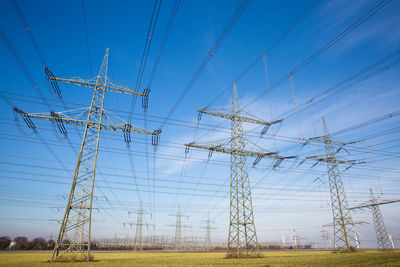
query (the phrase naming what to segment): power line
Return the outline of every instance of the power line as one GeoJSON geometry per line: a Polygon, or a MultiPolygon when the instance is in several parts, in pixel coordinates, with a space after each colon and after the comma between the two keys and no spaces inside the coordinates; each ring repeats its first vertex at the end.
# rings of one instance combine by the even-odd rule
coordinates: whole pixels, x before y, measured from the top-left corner
{"type": "MultiPolygon", "coordinates": [[[[148,30],[144,47],[141,59],[138,73],[135,88],[136,90],[140,90],[141,83],[143,75],[146,65],[148,56],[153,38],[154,33],[157,23],[157,21],[159,13],[161,6],[162,0],[155,0],[155,1],[150,21],[148,30]]],[[[132,114],[134,110],[136,103],[137,96],[134,96],[131,104],[128,121],[131,122],[132,118],[132,114]]],[[[149,93],[148,91],[147,94],[149,93]]]]}
{"type": "Polygon", "coordinates": [[[11,0],[11,2],[14,7],[16,11],[18,16],[23,24],[25,28],[25,30],[29,37],[34,47],[34,48],[38,55],[43,66],[47,65],[43,56],[36,41],[26,20],[17,2],[17,0],[11,0]]]}
{"type": "Polygon", "coordinates": [[[88,30],[86,14],[85,4],[85,0],[81,0],[82,10],[83,17],[83,21],[85,33],[86,42],[88,55],[88,58],[90,69],[91,74],[93,74],[92,60],[91,55],[89,40],[88,34],[88,30]]]}
{"type": "Polygon", "coordinates": [[[168,23],[161,42],[160,47],[158,51],[156,59],[147,84],[147,88],[151,88],[151,85],[153,80],[155,76],[155,74],[158,68],[159,63],[167,42],[172,26],[178,9],[179,8],[180,0],[175,0],[168,23]]]}
{"type": "Polygon", "coordinates": [[[263,51],[246,69],[241,72],[239,76],[238,76],[220,93],[206,106],[211,106],[221,97],[227,92],[229,91],[234,81],[238,82],[241,79],[262,60],[262,58],[270,53],[298,24],[310,13],[312,9],[316,7],[320,1],[321,0],[316,0],[302,12],[300,16],[295,19],[289,26],[289,27],[284,30],[268,47],[268,48],[263,51]]]}
{"type": "Polygon", "coordinates": [[[8,50],[10,54],[14,59],[23,72],[25,76],[29,81],[32,85],[35,90],[39,95],[44,104],[50,109],[51,109],[51,107],[42,93],[38,85],[37,85],[28,69],[21,57],[18,54],[15,48],[3,30],[1,26],[0,27],[0,39],[1,39],[8,50]]]}
{"type": "Polygon", "coordinates": [[[382,0],[376,5],[371,9],[367,11],[364,15],[359,18],[349,26],[343,31],[328,42],[326,44],[296,67],[291,70],[291,71],[276,82],[269,88],[251,100],[245,105],[241,109],[241,110],[245,109],[256,102],[262,97],[273,90],[274,88],[278,87],[281,83],[285,81],[291,76],[297,73],[311,62],[316,58],[335,44],[342,39],[349,33],[351,32],[359,26],[377,12],[392,1],[390,0],[382,0]]]}
{"type": "Polygon", "coordinates": [[[161,129],[163,128],[166,122],[174,113],[187,94],[192,88],[206,67],[218,50],[225,40],[227,36],[228,36],[232,29],[246,9],[249,4],[251,0],[242,0],[237,7],[222,31],[220,33],[215,41],[205,56],[187,84],[186,85],[180,94],[178,98],[159,127],[161,129]]]}

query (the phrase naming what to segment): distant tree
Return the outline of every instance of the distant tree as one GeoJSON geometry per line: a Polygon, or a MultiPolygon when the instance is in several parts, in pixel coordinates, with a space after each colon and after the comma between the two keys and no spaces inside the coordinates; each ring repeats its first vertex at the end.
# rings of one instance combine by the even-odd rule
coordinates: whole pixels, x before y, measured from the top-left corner
{"type": "Polygon", "coordinates": [[[8,248],[9,244],[10,246],[11,240],[8,236],[2,236],[4,237],[0,237],[0,249],[4,249],[8,248]]]}
{"type": "Polygon", "coordinates": [[[26,244],[26,247],[23,249],[28,250],[33,250],[34,248],[34,243],[32,241],[28,241],[26,244]]]}
{"type": "Polygon", "coordinates": [[[312,245],[310,244],[308,244],[303,246],[305,247],[303,248],[307,249],[311,249],[312,245]]]}
{"type": "Polygon", "coordinates": [[[51,250],[54,249],[55,245],[55,241],[51,239],[47,241],[47,249],[51,250]]]}
{"type": "Polygon", "coordinates": [[[98,249],[97,244],[97,242],[93,241],[95,242],[91,242],[91,249],[98,249]]]}
{"type": "Polygon", "coordinates": [[[34,239],[31,242],[31,247],[32,249],[43,250],[47,248],[47,243],[45,239],[40,237],[38,237],[34,239]]]}
{"type": "Polygon", "coordinates": [[[28,249],[29,244],[28,243],[28,239],[25,237],[19,236],[14,238],[14,240],[15,244],[16,242],[15,247],[17,250],[21,250],[28,249]]]}

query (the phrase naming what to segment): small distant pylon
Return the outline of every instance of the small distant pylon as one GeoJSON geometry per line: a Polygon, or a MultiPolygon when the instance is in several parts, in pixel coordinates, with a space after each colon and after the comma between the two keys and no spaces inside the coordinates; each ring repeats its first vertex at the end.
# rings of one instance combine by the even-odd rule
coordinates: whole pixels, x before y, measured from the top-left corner
{"type": "Polygon", "coordinates": [[[352,248],[360,247],[360,243],[354,231],[355,227],[350,211],[341,175],[339,169],[338,164],[349,164],[351,166],[357,163],[353,160],[341,160],[337,159],[336,153],[342,149],[347,144],[332,139],[329,133],[324,116],[322,117],[324,132],[324,136],[310,138],[310,140],[322,142],[325,144],[325,148],[326,156],[315,156],[305,157],[308,159],[312,159],[321,162],[327,162],[329,183],[331,199],[331,205],[333,217],[334,237],[334,249],[346,249],[348,252],[352,248]],[[336,151],[334,145],[339,145],[339,147],[336,151]]]}
{"type": "Polygon", "coordinates": [[[395,249],[394,240],[393,239],[393,235],[389,235],[389,237],[391,244],[392,248],[395,249]]]}
{"type": "Polygon", "coordinates": [[[145,222],[143,218],[143,215],[148,215],[152,216],[152,213],[145,212],[142,207],[142,203],[139,210],[135,211],[128,212],[128,214],[136,214],[138,215],[136,223],[124,223],[124,225],[128,225],[133,226],[131,225],[136,225],[136,230],[134,242],[134,250],[137,251],[143,251],[143,226],[149,227],[150,226],[154,227],[154,225],[145,222]]]}
{"type": "Polygon", "coordinates": [[[291,231],[292,233],[291,238],[291,242],[293,249],[300,249],[301,247],[298,235],[297,236],[296,230],[291,227],[291,231]]]}
{"type": "Polygon", "coordinates": [[[184,217],[188,218],[188,216],[184,215],[181,214],[180,208],[178,208],[178,210],[176,214],[169,214],[169,216],[175,216],[176,218],[176,224],[174,225],[165,225],[168,226],[175,227],[175,231],[174,244],[174,249],[176,250],[180,250],[184,249],[185,245],[183,242],[182,235],[182,229],[185,228],[190,228],[190,226],[186,225],[182,225],[182,217],[184,217]]]}
{"type": "Polygon", "coordinates": [[[391,200],[379,201],[375,197],[373,193],[372,189],[370,189],[370,199],[368,202],[352,208],[350,209],[355,209],[370,208],[372,212],[375,230],[376,234],[377,248],[383,250],[390,249],[394,249],[394,245],[389,234],[387,232],[380,209],[380,205],[388,204],[393,203],[400,202],[400,200],[391,200]]]}
{"type": "Polygon", "coordinates": [[[283,232],[281,234],[282,244],[282,248],[285,248],[286,247],[285,240],[285,236],[283,232]]]}
{"type": "Polygon", "coordinates": [[[210,251],[212,250],[211,233],[211,229],[216,229],[215,227],[211,227],[211,223],[212,223],[216,222],[211,220],[210,221],[209,214],[208,212],[208,218],[203,222],[206,222],[206,227],[201,227],[203,228],[207,229],[206,230],[205,247],[206,251],[210,251]]]}
{"type": "Polygon", "coordinates": [[[323,242],[323,247],[324,249],[328,249],[328,251],[331,247],[331,243],[328,231],[323,229],[321,231],[321,238],[323,242]]]}

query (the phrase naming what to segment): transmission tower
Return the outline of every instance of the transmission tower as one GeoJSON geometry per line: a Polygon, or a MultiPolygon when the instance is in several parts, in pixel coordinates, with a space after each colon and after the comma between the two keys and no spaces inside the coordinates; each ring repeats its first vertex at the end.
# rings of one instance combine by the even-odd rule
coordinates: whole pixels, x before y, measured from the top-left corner
{"type": "Polygon", "coordinates": [[[389,234],[387,232],[380,209],[380,205],[388,204],[393,203],[400,202],[400,200],[387,200],[378,202],[373,193],[372,189],[370,189],[370,200],[367,202],[355,207],[351,208],[353,211],[354,209],[371,208],[372,214],[376,236],[377,244],[377,248],[382,250],[389,249],[394,249],[394,245],[391,239],[389,234]]]}
{"type": "Polygon", "coordinates": [[[331,245],[331,241],[330,240],[328,231],[327,231],[323,229],[321,231],[321,238],[323,241],[323,247],[326,249],[330,249],[331,245]]]}
{"type": "Polygon", "coordinates": [[[249,141],[245,139],[245,135],[242,124],[244,122],[264,125],[261,135],[265,134],[271,125],[281,121],[268,122],[261,120],[246,112],[240,110],[236,86],[234,82],[232,104],[231,112],[214,111],[205,108],[198,111],[200,120],[202,114],[206,114],[226,119],[231,120],[231,136],[229,140],[230,147],[215,143],[207,144],[197,144],[193,143],[185,144],[187,148],[191,147],[209,150],[209,158],[214,151],[231,154],[230,183],[230,215],[227,256],[237,258],[249,256],[260,256],[253,211],[249,176],[248,174],[247,157],[256,157],[253,165],[258,164],[262,158],[272,158],[277,160],[274,166],[278,166],[284,159],[293,157],[281,157],[275,152],[259,152],[246,150],[246,143],[249,141]],[[245,112],[250,116],[242,116],[245,112]]]}
{"type": "Polygon", "coordinates": [[[202,221],[206,223],[206,227],[201,227],[203,228],[207,229],[206,230],[205,247],[207,251],[208,251],[212,250],[211,239],[211,229],[216,229],[215,227],[211,227],[211,223],[214,223],[215,221],[210,220],[209,216],[209,212],[208,215],[207,219],[208,220],[202,221]]]}
{"type": "Polygon", "coordinates": [[[30,114],[26,113],[14,106],[13,110],[21,115],[29,128],[36,129],[36,127],[30,118],[36,118],[50,121],[55,123],[62,134],[68,134],[64,124],[70,124],[84,127],[84,132],[80,149],[78,156],[70,193],[59,231],[55,247],[52,256],[52,262],[67,253],[79,253],[85,261],[90,261],[91,244],[92,205],[99,143],[101,130],[119,131],[124,133],[124,139],[128,144],[131,140],[130,133],[148,134],[153,136],[153,144],[157,144],[159,131],[152,132],[133,127],[130,123],[125,122],[104,110],[104,100],[106,92],[112,92],[133,95],[138,95],[147,99],[148,94],[139,92],[131,89],[120,83],[113,81],[107,77],[109,48],[107,48],[103,61],[97,76],[88,78],[84,77],[60,78],[55,76],[46,66],[45,70],[50,86],[59,88],[57,82],[62,82],[88,88],[93,89],[93,95],[91,101],[91,105],[87,108],[82,108],[60,112],[51,111],[49,115],[44,113],[30,114]]]}
{"type": "Polygon", "coordinates": [[[282,245],[282,249],[284,249],[286,245],[285,242],[285,236],[283,232],[281,234],[282,245]]]}
{"type": "Polygon", "coordinates": [[[349,251],[351,247],[355,248],[360,246],[359,240],[353,230],[355,229],[354,223],[352,219],[341,175],[339,171],[338,164],[349,164],[351,166],[357,163],[355,160],[339,160],[336,155],[346,144],[335,140],[331,138],[324,117],[322,117],[324,132],[324,136],[310,138],[310,140],[322,142],[325,144],[325,148],[326,156],[315,156],[305,157],[308,159],[312,159],[321,162],[326,162],[327,164],[331,201],[331,205],[333,216],[334,238],[334,249],[345,249],[349,251]],[[334,145],[339,145],[339,148],[336,150],[334,145]]]}
{"type": "Polygon", "coordinates": [[[291,238],[291,242],[293,249],[300,249],[301,247],[300,243],[299,238],[295,230],[291,226],[291,231],[292,233],[291,238]]]}
{"type": "Polygon", "coordinates": [[[176,223],[173,225],[165,225],[168,226],[175,227],[175,231],[174,244],[174,249],[176,250],[180,250],[184,248],[184,245],[182,237],[182,229],[185,228],[190,228],[190,226],[186,225],[182,225],[182,217],[184,217],[188,218],[188,216],[184,215],[181,214],[180,208],[178,208],[178,212],[175,214],[169,214],[169,216],[175,216],[176,218],[176,223]]]}
{"type": "Polygon", "coordinates": [[[149,226],[155,227],[154,225],[144,222],[143,215],[153,215],[150,213],[148,213],[143,210],[141,205],[139,210],[130,212],[128,213],[131,214],[135,213],[138,214],[138,215],[136,223],[124,223],[124,225],[128,225],[133,226],[131,225],[136,225],[136,230],[134,242],[134,250],[136,251],[138,250],[143,251],[143,226],[147,226],[147,230],[149,226]]]}

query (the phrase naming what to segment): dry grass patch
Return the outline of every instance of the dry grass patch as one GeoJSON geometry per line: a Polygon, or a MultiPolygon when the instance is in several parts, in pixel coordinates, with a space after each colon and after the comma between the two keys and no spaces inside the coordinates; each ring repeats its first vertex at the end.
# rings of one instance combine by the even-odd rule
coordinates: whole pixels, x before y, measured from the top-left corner
{"type": "MultiPolygon", "coordinates": [[[[54,261],[55,262],[86,262],[89,260],[84,255],[80,254],[79,255],[75,254],[67,254],[56,258],[54,261]]],[[[91,262],[94,260],[94,256],[92,255],[90,255],[90,257],[89,261],[91,262]]]]}

